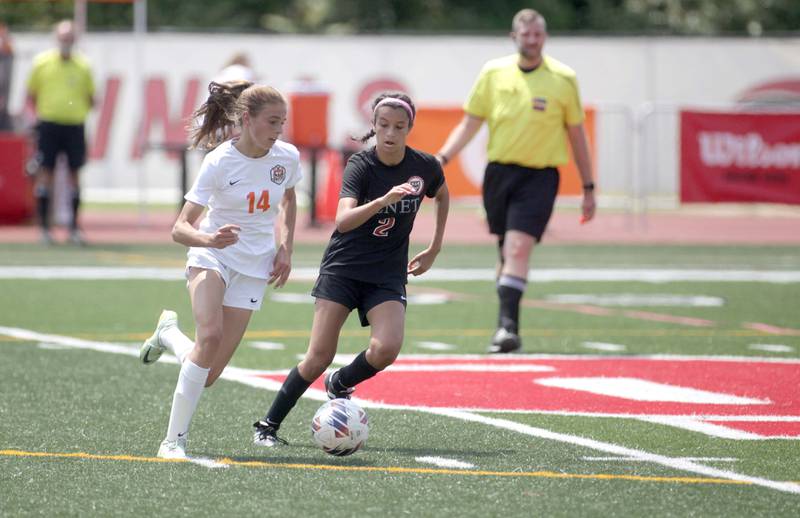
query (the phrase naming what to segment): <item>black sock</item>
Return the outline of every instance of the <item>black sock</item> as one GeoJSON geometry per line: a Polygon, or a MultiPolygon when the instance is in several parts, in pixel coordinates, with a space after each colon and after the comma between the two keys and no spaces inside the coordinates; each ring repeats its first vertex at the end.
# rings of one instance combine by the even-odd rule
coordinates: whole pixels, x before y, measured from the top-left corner
{"type": "Polygon", "coordinates": [[[35,194],[40,225],[43,230],[49,230],[49,226],[50,194],[49,189],[40,187],[36,189],[35,194]]]}
{"type": "Polygon", "coordinates": [[[366,351],[362,351],[350,364],[340,369],[331,380],[334,385],[334,388],[341,389],[351,388],[364,381],[376,375],[380,371],[369,364],[366,358],[366,351]]]}
{"type": "Polygon", "coordinates": [[[520,302],[525,289],[526,280],[518,277],[507,275],[502,275],[498,282],[497,291],[500,304],[498,320],[498,326],[503,328],[510,332],[517,334],[519,329],[519,312],[520,302]]]}
{"type": "Polygon", "coordinates": [[[305,380],[299,373],[296,366],[290,372],[283,384],[264,419],[265,422],[273,426],[277,429],[299,399],[312,383],[305,380]]]}
{"type": "Polygon", "coordinates": [[[78,230],[78,216],[80,204],[81,204],[80,191],[79,189],[75,189],[72,193],[71,202],[72,213],[71,230],[78,230]]]}

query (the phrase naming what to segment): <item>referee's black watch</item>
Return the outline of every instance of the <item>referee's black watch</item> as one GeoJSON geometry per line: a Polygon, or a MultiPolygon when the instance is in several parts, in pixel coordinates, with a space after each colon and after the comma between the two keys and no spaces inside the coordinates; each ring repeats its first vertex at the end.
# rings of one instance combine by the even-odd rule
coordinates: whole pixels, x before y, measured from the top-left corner
{"type": "Polygon", "coordinates": [[[586,191],[593,192],[595,189],[595,184],[592,182],[588,183],[583,185],[583,190],[586,191]]]}

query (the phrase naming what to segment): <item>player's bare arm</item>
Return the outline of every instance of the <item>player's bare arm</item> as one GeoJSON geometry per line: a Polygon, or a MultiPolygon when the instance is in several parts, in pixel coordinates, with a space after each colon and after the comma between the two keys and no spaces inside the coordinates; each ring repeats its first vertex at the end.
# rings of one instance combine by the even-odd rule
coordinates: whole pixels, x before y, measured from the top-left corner
{"type": "Polygon", "coordinates": [[[277,226],[278,234],[277,238],[278,246],[273,264],[273,269],[270,273],[268,284],[272,285],[276,288],[280,288],[287,282],[291,269],[291,256],[293,249],[293,243],[297,209],[295,188],[290,188],[285,191],[280,204],[280,209],[279,218],[277,226]]]}
{"type": "Polygon", "coordinates": [[[443,166],[458,155],[462,150],[474,137],[480,129],[484,121],[482,118],[466,113],[459,124],[453,129],[445,143],[440,150],[435,156],[443,166]]]}
{"type": "Polygon", "coordinates": [[[238,242],[238,232],[241,230],[239,226],[231,224],[222,225],[212,234],[200,231],[195,227],[196,222],[202,214],[205,208],[201,205],[187,201],[181,211],[172,229],[172,237],[175,242],[182,244],[188,247],[192,246],[214,248],[224,248],[238,242]]]}
{"type": "Polygon", "coordinates": [[[444,232],[449,211],[450,197],[446,182],[439,188],[434,199],[436,218],[435,222],[434,235],[428,248],[413,257],[409,262],[407,270],[409,274],[417,276],[423,274],[431,268],[442,247],[444,232]]]}
{"type": "Polygon", "coordinates": [[[347,232],[359,227],[385,207],[397,202],[407,195],[411,195],[415,193],[415,189],[408,183],[404,183],[393,187],[382,197],[362,205],[358,206],[356,198],[344,198],[340,199],[336,216],[336,229],[342,233],[347,232]]]}
{"type": "Polygon", "coordinates": [[[596,204],[594,193],[594,188],[592,166],[588,143],[583,124],[578,124],[567,127],[567,132],[577,167],[584,187],[583,192],[583,198],[581,207],[582,211],[581,222],[588,222],[595,216],[596,204]]]}

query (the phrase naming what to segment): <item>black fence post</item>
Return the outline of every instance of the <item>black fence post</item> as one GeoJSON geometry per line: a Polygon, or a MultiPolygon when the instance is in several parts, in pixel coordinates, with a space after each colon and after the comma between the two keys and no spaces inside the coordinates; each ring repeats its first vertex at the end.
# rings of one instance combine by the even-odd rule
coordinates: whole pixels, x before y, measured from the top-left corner
{"type": "Polygon", "coordinates": [[[309,161],[310,159],[310,201],[309,205],[310,219],[309,226],[316,227],[318,223],[317,218],[316,197],[317,199],[317,175],[318,177],[317,166],[319,148],[314,147],[309,150],[310,154],[309,161]]]}

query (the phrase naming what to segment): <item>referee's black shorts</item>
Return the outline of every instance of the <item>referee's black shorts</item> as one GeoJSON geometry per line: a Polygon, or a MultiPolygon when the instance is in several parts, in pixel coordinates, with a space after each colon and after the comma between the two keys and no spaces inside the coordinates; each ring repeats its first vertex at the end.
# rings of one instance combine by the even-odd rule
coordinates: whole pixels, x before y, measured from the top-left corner
{"type": "Polygon", "coordinates": [[[534,237],[536,241],[540,241],[551,216],[559,185],[559,171],[554,167],[535,169],[512,164],[505,164],[490,162],[486,168],[483,185],[483,201],[491,234],[503,236],[507,230],[521,231],[534,237]]]}
{"type": "Polygon", "coordinates": [[[56,159],[60,152],[66,154],[70,170],[76,171],[84,164],[86,155],[86,146],[84,128],[84,124],[72,125],[67,125],[41,121],[37,124],[38,142],[38,161],[44,167],[51,170],[55,167],[56,159]]]}
{"type": "Polygon", "coordinates": [[[401,281],[391,282],[383,284],[375,284],[348,278],[340,275],[320,274],[312,290],[312,296],[338,303],[352,310],[357,308],[362,327],[370,326],[367,314],[372,308],[386,301],[398,301],[406,308],[406,291],[405,284],[401,281]]]}

